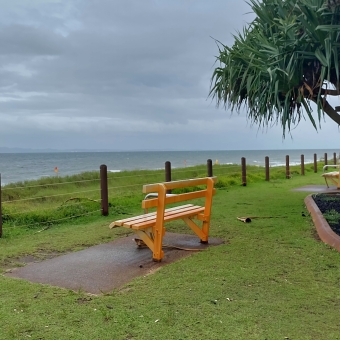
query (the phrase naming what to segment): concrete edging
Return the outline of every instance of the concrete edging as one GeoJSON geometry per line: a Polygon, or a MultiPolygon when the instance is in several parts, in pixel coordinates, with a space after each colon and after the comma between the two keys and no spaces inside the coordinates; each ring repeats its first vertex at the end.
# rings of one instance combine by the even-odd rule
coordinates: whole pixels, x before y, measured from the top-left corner
{"type": "Polygon", "coordinates": [[[340,253],[340,236],[335,233],[330,227],[328,223],[322,214],[312,197],[312,193],[306,197],[304,201],[306,205],[307,209],[311,215],[314,224],[316,228],[318,234],[322,241],[338,250],[340,253]]]}

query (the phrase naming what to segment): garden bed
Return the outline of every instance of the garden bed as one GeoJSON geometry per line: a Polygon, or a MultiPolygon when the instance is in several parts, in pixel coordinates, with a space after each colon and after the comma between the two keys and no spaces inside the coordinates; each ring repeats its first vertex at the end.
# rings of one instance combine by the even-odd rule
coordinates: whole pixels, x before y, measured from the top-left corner
{"type": "Polygon", "coordinates": [[[330,227],[336,234],[340,236],[340,193],[322,193],[320,194],[315,194],[312,196],[317,206],[325,219],[328,223],[330,227]]]}
{"type": "Polygon", "coordinates": [[[310,195],[305,198],[305,203],[307,208],[310,213],[319,236],[322,241],[326,243],[340,251],[340,194],[335,192],[330,193],[326,193],[314,194],[310,195]]]}

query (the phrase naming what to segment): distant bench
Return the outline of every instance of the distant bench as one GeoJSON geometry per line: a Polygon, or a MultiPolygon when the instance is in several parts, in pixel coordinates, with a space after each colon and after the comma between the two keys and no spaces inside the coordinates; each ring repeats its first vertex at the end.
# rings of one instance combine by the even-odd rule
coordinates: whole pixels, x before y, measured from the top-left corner
{"type": "Polygon", "coordinates": [[[131,228],[150,249],[153,253],[153,261],[161,261],[164,255],[162,248],[163,239],[165,232],[164,223],[171,221],[181,219],[193,230],[203,243],[207,243],[208,241],[212,203],[212,198],[216,191],[213,184],[217,182],[217,177],[202,178],[183,180],[144,185],[142,192],[148,196],[157,196],[154,198],[142,200],[142,207],[146,211],[150,208],[156,208],[155,212],[140,215],[112,222],[109,228],[120,227],[131,228]],[[179,203],[185,201],[192,200],[199,198],[205,198],[205,202],[203,206],[191,204],[179,205],[166,209],[167,205],[179,203]],[[189,187],[200,187],[200,189],[195,191],[184,193],[167,195],[167,190],[187,188],[189,187]],[[202,221],[201,228],[194,220],[202,221]]]}
{"type": "Polygon", "coordinates": [[[332,183],[336,185],[337,189],[340,189],[340,178],[339,171],[325,172],[328,168],[329,167],[334,167],[338,169],[339,169],[339,165],[325,165],[323,168],[324,173],[321,176],[325,178],[326,184],[329,189],[328,181],[326,180],[330,179],[332,183]]]}

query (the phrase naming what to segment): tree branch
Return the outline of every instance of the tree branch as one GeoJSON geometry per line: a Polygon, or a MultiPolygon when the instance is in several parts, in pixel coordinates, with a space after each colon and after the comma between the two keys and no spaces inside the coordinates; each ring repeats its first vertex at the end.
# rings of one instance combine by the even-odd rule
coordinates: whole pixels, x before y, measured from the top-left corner
{"type": "MultiPolygon", "coordinates": [[[[340,116],[337,112],[328,102],[325,98],[322,98],[323,106],[322,108],[325,113],[335,122],[339,125],[340,125],[340,116]]],[[[311,100],[317,104],[317,102],[314,98],[311,100]]]]}
{"type": "Polygon", "coordinates": [[[321,94],[324,95],[336,96],[340,95],[340,89],[331,90],[325,89],[321,89],[321,94]]]}

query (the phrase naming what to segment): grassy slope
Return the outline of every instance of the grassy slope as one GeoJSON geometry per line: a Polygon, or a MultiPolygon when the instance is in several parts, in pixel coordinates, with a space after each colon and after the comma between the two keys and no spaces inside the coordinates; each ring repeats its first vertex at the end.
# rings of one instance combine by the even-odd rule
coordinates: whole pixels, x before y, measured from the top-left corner
{"type": "MultiPolygon", "coordinates": [[[[323,183],[319,174],[309,174],[305,177],[295,176],[289,180],[251,183],[246,187],[235,186],[219,191],[214,200],[214,205],[211,235],[224,238],[227,244],[214,247],[168,266],[149,276],[139,278],[124,287],[109,294],[97,297],[0,276],[1,303],[0,308],[1,331],[0,339],[84,339],[242,339],[339,339],[339,322],[337,310],[340,304],[340,290],[339,253],[315,239],[314,228],[309,217],[302,216],[306,211],[303,200],[307,193],[289,191],[293,188],[308,184],[323,183]],[[275,218],[254,219],[249,225],[239,222],[235,217],[244,216],[270,216],[275,218]]],[[[90,223],[55,227],[24,237],[1,239],[0,254],[2,263],[17,254],[72,250],[111,239],[113,234],[106,228],[111,218],[101,218],[90,223]]],[[[175,231],[187,231],[176,221],[167,229],[175,231]]],[[[126,229],[120,230],[116,229],[114,233],[124,233],[126,229]]]]}

